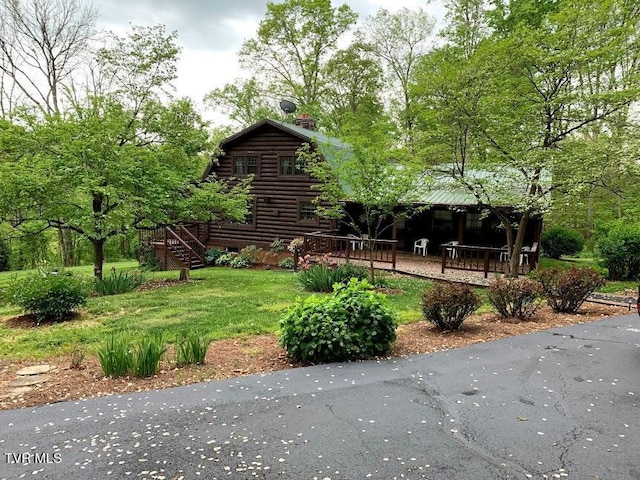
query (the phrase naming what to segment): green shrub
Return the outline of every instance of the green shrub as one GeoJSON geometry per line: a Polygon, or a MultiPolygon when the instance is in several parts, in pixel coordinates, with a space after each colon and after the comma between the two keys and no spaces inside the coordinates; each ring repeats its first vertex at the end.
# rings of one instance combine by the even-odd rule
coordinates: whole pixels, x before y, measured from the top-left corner
{"type": "Polygon", "coordinates": [[[161,266],[160,261],[157,256],[153,245],[145,244],[139,244],[136,250],[136,255],[138,260],[139,266],[142,270],[151,271],[159,271],[162,269],[161,266]]]}
{"type": "Polygon", "coordinates": [[[237,254],[230,262],[229,265],[234,268],[250,268],[253,264],[253,263],[250,258],[245,256],[241,254],[237,254]]]}
{"type": "Polygon", "coordinates": [[[594,269],[589,267],[562,269],[556,267],[548,269],[540,270],[535,273],[535,278],[541,283],[545,298],[553,310],[558,313],[575,313],[590,294],[598,288],[606,283],[602,275],[594,269]]]}
{"type": "Polygon", "coordinates": [[[210,265],[215,265],[217,260],[225,253],[221,250],[216,248],[213,248],[206,251],[205,256],[205,261],[210,265]]]}
{"type": "Polygon", "coordinates": [[[451,331],[458,330],[461,326],[464,320],[480,306],[481,302],[479,298],[469,286],[444,282],[436,282],[432,288],[424,293],[422,299],[422,310],[425,318],[432,323],[442,331],[451,331]]]}
{"type": "Polygon", "coordinates": [[[205,363],[205,359],[207,352],[212,340],[197,332],[191,332],[176,342],[176,363],[178,366],[194,364],[198,365],[202,365],[205,363]]]}
{"type": "Polygon", "coordinates": [[[131,373],[137,377],[146,377],[158,374],[160,360],[167,349],[165,344],[160,336],[151,336],[139,340],[133,352],[132,365],[131,373]]]}
{"type": "Polygon", "coordinates": [[[344,283],[348,282],[351,278],[355,278],[359,280],[370,280],[370,275],[369,270],[366,266],[357,265],[347,261],[347,262],[341,264],[336,267],[336,273],[337,281],[344,283]]]}
{"type": "Polygon", "coordinates": [[[640,274],[640,225],[621,222],[617,222],[610,226],[606,234],[598,240],[598,246],[602,260],[602,265],[608,269],[608,278],[611,280],[637,280],[640,274]]]}
{"type": "Polygon", "coordinates": [[[293,269],[295,265],[293,258],[289,257],[287,257],[278,262],[278,266],[281,268],[289,269],[293,269]]]}
{"type": "Polygon", "coordinates": [[[214,264],[217,266],[230,266],[231,262],[234,258],[238,256],[238,252],[227,252],[218,257],[214,264]]]}
{"type": "Polygon", "coordinates": [[[516,318],[520,320],[525,320],[531,318],[542,305],[542,287],[540,283],[527,277],[510,278],[504,277],[493,279],[489,284],[487,291],[488,299],[500,315],[505,318],[516,318]]]}
{"type": "Polygon", "coordinates": [[[134,290],[144,282],[144,277],[140,274],[121,272],[116,273],[115,269],[112,269],[110,275],[101,279],[96,279],[94,289],[101,296],[105,296],[126,293],[134,290]]]}
{"type": "Polygon", "coordinates": [[[256,263],[259,258],[261,253],[262,253],[262,249],[257,247],[254,245],[249,245],[240,250],[239,255],[247,260],[252,264],[256,263]]]}
{"type": "Polygon", "coordinates": [[[541,246],[546,256],[551,258],[558,259],[564,255],[574,255],[582,251],[584,244],[584,238],[579,232],[565,227],[558,226],[552,227],[543,232],[541,239],[541,246]]]}
{"type": "Polygon", "coordinates": [[[302,361],[323,362],[358,359],[381,354],[387,351],[396,337],[396,314],[388,304],[384,295],[376,293],[368,281],[353,279],[346,284],[338,284],[329,298],[312,296],[303,300],[299,298],[280,323],[280,342],[291,357],[302,361]]]}
{"type": "Polygon", "coordinates": [[[133,355],[129,343],[122,337],[117,337],[113,334],[103,345],[98,348],[97,352],[102,371],[105,376],[114,377],[120,377],[128,375],[132,368],[133,364],[133,355]]]}
{"type": "Polygon", "coordinates": [[[89,294],[89,282],[85,279],[73,276],[65,272],[39,272],[19,279],[13,279],[8,286],[7,295],[9,302],[20,307],[27,313],[34,315],[38,323],[45,321],[59,321],[69,317],[78,308],[85,305],[89,294]]]}

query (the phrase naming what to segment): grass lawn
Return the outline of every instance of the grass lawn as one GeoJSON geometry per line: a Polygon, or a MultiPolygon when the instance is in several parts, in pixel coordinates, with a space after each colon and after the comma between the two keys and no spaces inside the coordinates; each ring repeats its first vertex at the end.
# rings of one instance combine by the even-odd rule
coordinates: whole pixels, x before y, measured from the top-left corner
{"type": "MultiPolygon", "coordinates": [[[[294,273],[288,271],[209,268],[192,272],[189,283],[113,296],[90,298],[86,307],[76,319],[54,324],[45,324],[36,328],[23,328],[9,324],[5,321],[0,321],[0,359],[29,359],[36,360],[70,352],[79,347],[88,353],[113,333],[125,333],[133,337],[150,334],[161,334],[170,343],[184,333],[196,330],[213,339],[231,338],[277,332],[279,321],[284,311],[299,297],[311,295],[298,287],[294,273]]],[[[403,290],[401,294],[389,295],[389,300],[400,314],[400,324],[421,320],[420,294],[431,283],[424,280],[388,277],[389,288],[403,290]]],[[[2,303],[0,307],[0,318],[5,319],[20,315],[22,311],[2,303]]],[[[177,279],[178,272],[152,272],[147,274],[148,280],[177,279]]],[[[0,276],[0,289],[4,289],[13,276],[23,276],[27,272],[2,272],[0,276]]],[[[105,273],[114,267],[119,270],[136,269],[135,261],[105,265],[105,273]]],[[[92,266],[67,269],[80,274],[92,275],[92,266]]]]}

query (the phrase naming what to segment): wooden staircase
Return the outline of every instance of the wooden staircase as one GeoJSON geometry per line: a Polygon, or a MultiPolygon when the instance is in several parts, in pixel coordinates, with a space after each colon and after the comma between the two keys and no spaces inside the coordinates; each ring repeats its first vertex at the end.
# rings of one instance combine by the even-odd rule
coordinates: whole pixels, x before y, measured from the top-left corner
{"type": "Polygon", "coordinates": [[[140,243],[148,245],[152,247],[156,255],[163,270],[192,270],[205,267],[206,265],[205,255],[207,248],[187,226],[183,225],[178,225],[173,227],[167,227],[145,230],[141,231],[140,239],[140,243]]]}

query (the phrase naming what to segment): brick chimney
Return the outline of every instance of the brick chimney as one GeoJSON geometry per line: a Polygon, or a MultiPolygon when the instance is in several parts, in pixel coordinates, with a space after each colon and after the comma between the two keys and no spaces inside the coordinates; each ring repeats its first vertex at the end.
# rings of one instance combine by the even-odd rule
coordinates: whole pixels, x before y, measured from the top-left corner
{"type": "Polygon", "coordinates": [[[303,128],[311,130],[316,130],[316,124],[315,120],[310,117],[309,114],[304,113],[300,113],[294,120],[294,125],[303,128]]]}

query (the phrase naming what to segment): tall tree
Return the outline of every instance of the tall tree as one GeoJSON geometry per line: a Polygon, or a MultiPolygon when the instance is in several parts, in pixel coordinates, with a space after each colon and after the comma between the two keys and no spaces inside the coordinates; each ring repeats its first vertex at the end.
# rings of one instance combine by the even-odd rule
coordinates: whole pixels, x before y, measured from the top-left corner
{"type": "MultiPolygon", "coordinates": [[[[501,216],[512,255],[510,271],[515,274],[525,229],[530,217],[550,209],[551,194],[572,195],[593,178],[593,169],[601,168],[585,146],[585,137],[590,130],[604,123],[627,121],[626,114],[630,105],[640,97],[638,71],[617,68],[626,60],[628,46],[637,40],[637,17],[627,16],[624,23],[612,28],[611,17],[626,2],[613,0],[596,5],[576,0],[556,2],[553,9],[536,11],[539,21],[517,21],[511,30],[499,30],[490,38],[479,43],[477,49],[466,59],[456,44],[446,52],[458,55],[453,68],[444,59],[444,53],[440,51],[422,71],[418,84],[422,88],[424,116],[438,125],[437,131],[454,142],[441,151],[445,160],[453,163],[452,174],[477,197],[480,204],[500,215],[499,206],[509,199],[518,214],[518,221],[501,216]],[[465,176],[465,163],[495,172],[495,177],[482,182],[465,176]],[[579,80],[586,74],[598,79],[603,88],[595,91],[579,80]],[[520,185],[524,190],[510,198],[505,198],[508,183],[520,185]],[[466,147],[462,163],[454,144],[466,147]],[[571,175],[557,175],[561,167],[571,175]],[[449,119],[451,128],[447,127],[443,119],[449,119]]],[[[518,1],[510,4],[509,16],[517,15],[518,1]]],[[[519,15],[534,20],[535,15],[519,15]]],[[[528,7],[535,2],[520,2],[528,7]]]]}
{"type": "Polygon", "coordinates": [[[365,135],[372,130],[374,124],[388,123],[391,128],[391,122],[385,112],[382,100],[383,78],[383,71],[376,58],[372,56],[368,47],[356,42],[344,49],[337,52],[331,60],[327,63],[325,113],[320,119],[330,132],[337,136],[365,135]]]}
{"type": "Polygon", "coordinates": [[[6,111],[7,102],[16,103],[15,94],[19,92],[22,96],[20,103],[38,108],[42,114],[60,113],[64,87],[70,87],[72,74],[88,59],[90,44],[95,34],[94,29],[97,13],[91,4],[81,3],[76,0],[1,0],[0,5],[0,69],[3,75],[2,101],[6,111]]]}
{"type": "MultiPolygon", "coordinates": [[[[0,103],[3,116],[9,116],[16,107],[34,108],[46,118],[60,113],[66,89],[71,88],[73,76],[88,58],[91,43],[95,33],[94,29],[97,13],[93,6],[73,0],[0,0],[0,103]]],[[[63,264],[69,266],[75,263],[75,239],[72,231],[62,229],[57,233],[63,264]]]]}
{"type": "Polygon", "coordinates": [[[205,103],[216,111],[225,114],[228,118],[237,123],[243,128],[259,121],[265,118],[278,118],[281,114],[277,108],[278,102],[268,98],[267,93],[261,87],[259,83],[254,77],[248,80],[237,79],[234,84],[227,84],[221,88],[213,90],[206,95],[204,99],[205,103]]]}
{"type": "Polygon", "coordinates": [[[380,9],[375,16],[369,17],[362,28],[357,33],[363,44],[369,45],[372,53],[383,62],[386,71],[391,82],[392,94],[392,105],[397,112],[397,118],[407,140],[412,141],[414,125],[414,116],[410,85],[412,80],[415,68],[420,58],[432,48],[433,30],[436,21],[422,9],[414,10],[404,8],[393,14],[384,9],[380,9]]]}
{"type": "Polygon", "coordinates": [[[260,23],[256,38],[245,41],[239,53],[241,65],[251,71],[267,84],[272,95],[282,97],[290,97],[302,107],[309,109],[318,108],[325,90],[325,74],[326,64],[336,50],[338,41],[347,30],[356,23],[357,15],[345,4],[333,8],[330,0],[286,0],[282,3],[268,2],[266,15],[260,23]]]}
{"type": "Polygon", "coordinates": [[[176,54],[175,34],[166,35],[162,27],[136,28],[126,37],[114,37],[113,46],[100,51],[100,61],[109,90],[83,99],[50,120],[37,115],[23,115],[16,124],[5,122],[1,130],[0,145],[4,153],[0,167],[1,175],[0,212],[17,227],[28,227],[37,222],[45,227],[75,231],[93,245],[96,277],[102,275],[105,241],[113,236],[125,234],[135,228],[169,224],[179,219],[244,218],[249,187],[245,181],[233,185],[211,178],[204,182],[193,182],[201,174],[204,160],[200,155],[209,152],[207,127],[188,100],[160,101],[161,94],[169,90],[175,71],[176,54]]]}
{"type": "MultiPolygon", "coordinates": [[[[396,220],[410,217],[422,208],[414,205],[418,195],[416,172],[391,159],[393,150],[390,144],[391,139],[383,128],[370,133],[364,145],[361,137],[349,138],[351,148],[337,149],[334,153],[335,158],[329,161],[308,145],[299,151],[310,173],[321,182],[315,187],[320,192],[316,199],[317,211],[320,216],[340,221],[367,239],[364,246],[368,251],[371,280],[375,280],[374,255],[376,244],[388,230],[392,229],[396,220]],[[357,210],[348,209],[348,202],[357,205],[357,210]]],[[[421,187],[428,187],[428,180],[421,187]]],[[[401,158],[401,152],[396,153],[401,158]]]]}

